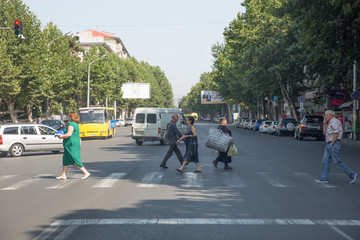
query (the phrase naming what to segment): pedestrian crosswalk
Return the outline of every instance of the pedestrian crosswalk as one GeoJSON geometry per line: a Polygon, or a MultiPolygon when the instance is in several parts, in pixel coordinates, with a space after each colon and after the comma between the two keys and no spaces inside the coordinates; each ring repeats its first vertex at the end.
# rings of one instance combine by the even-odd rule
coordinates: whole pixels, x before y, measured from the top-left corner
{"type": "Polygon", "coordinates": [[[142,177],[134,177],[132,174],[123,172],[119,173],[112,173],[105,177],[98,177],[93,175],[87,180],[81,180],[81,174],[76,174],[69,176],[67,180],[55,180],[55,176],[48,174],[43,174],[31,177],[26,179],[22,176],[16,175],[0,175],[0,191],[13,191],[32,187],[41,182],[45,189],[52,190],[68,188],[76,183],[84,183],[94,189],[101,189],[121,187],[121,181],[128,181],[130,184],[135,183],[137,188],[155,188],[164,185],[173,185],[182,188],[211,188],[215,187],[234,188],[239,188],[264,187],[281,189],[299,187],[309,186],[327,189],[337,188],[346,183],[346,176],[334,174],[332,177],[335,182],[327,183],[315,183],[316,176],[309,173],[303,172],[297,172],[286,174],[283,176],[270,172],[256,172],[252,174],[249,173],[245,176],[241,176],[234,171],[226,171],[214,173],[200,173],[186,172],[182,173],[167,171],[160,171],[144,173],[142,177]]]}

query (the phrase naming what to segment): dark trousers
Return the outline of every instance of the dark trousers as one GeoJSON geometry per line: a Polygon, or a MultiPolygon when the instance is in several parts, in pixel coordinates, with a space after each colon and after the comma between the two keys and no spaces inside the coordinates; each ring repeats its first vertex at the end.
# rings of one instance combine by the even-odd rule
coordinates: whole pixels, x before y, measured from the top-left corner
{"type": "Polygon", "coordinates": [[[183,159],[183,157],[177,145],[178,144],[171,144],[168,151],[165,156],[161,164],[161,165],[166,166],[166,163],[171,156],[172,156],[172,155],[174,151],[176,155],[181,165],[182,165],[183,159]]]}

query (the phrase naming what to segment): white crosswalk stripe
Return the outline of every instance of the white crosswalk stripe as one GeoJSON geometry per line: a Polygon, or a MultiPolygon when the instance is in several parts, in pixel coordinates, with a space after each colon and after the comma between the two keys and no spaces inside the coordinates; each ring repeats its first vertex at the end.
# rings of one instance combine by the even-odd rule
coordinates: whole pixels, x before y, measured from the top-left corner
{"type": "Polygon", "coordinates": [[[189,172],[185,172],[183,173],[185,180],[186,183],[182,185],[183,187],[188,188],[197,187],[199,188],[204,186],[203,184],[203,180],[201,174],[189,172]]]}
{"type": "Polygon", "coordinates": [[[77,174],[72,177],[75,179],[69,179],[69,178],[66,180],[58,180],[57,183],[51,186],[44,188],[47,189],[62,189],[66,187],[71,185],[76,182],[79,181],[82,175],[83,174],[77,174]]]}
{"type": "Polygon", "coordinates": [[[94,188],[109,188],[113,187],[116,182],[121,179],[127,174],[125,173],[113,173],[107,177],[91,187],[94,188]]]}
{"type": "Polygon", "coordinates": [[[277,179],[268,172],[257,172],[258,175],[268,183],[272,186],[278,188],[283,188],[288,187],[278,181],[277,179]]]}
{"type": "Polygon", "coordinates": [[[161,181],[162,177],[163,177],[163,173],[159,172],[149,172],[151,173],[147,173],[145,177],[143,179],[141,183],[136,186],[138,187],[157,187],[161,181]]]}
{"type": "MultiPolygon", "coordinates": [[[[219,172],[218,179],[214,185],[214,181],[210,181],[212,174],[202,174],[190,172],[185,172],[181,175],[163,174],[166,172],[147,172],[140,182],[135,186],[141,188],[149,188],[158,187],[165,177],[167,178],[175,178],[175,176],[180,176],[181,182],[179,187],[188,188],[218,187],[219,186],[231,188],[246,188],[250,187],[255,179],[250,179],[248,174],[247,178],[237,175],[240,173],[233,171],[219,172]],[[205,182],[207,186],[203,186],[205,182]]],[[[48,186],[44,186],[44,188],[50,190],[63,189],[82,181],[81,178],[82,174],[76,174],[65,180],[55,180],[55,176],[48,174],[41,174],[28,179],[24,179],[14,183],[13,182],[21,176],[8,174],[10,175],[0,175],[0,181],[1,185],[0,190],[5,191],[17,190],[32,186],[36,182],[47,180],[48,186]],[[51,181],[53,177],[55,181],[51,181]],[[12,181],[13,183],[8,183],[12,181]]],[[[290,180],[282,176],[278,176],[271,172],[256,172],[251,176],[258,176],[258,179],[266,183],[271,187],[276,188],[285,188],[308,185],[314,187],[331,189],[341,187],[336,185],[327,183],[320,183],[314,182],[317,178],[311,174],[304,172],[300,172],[288,173],[287,176],[291,175],[290,180]]],[[[113,173],[108,176],[100,180],[94,177],[85,182],[93,182],[92,188],[114,188],[116,183],[125,177],[128,173],[113,173]]],[[[333,174],[333,178],[337,176],[337,174],[333,174]]],[[[336,177],[334,181],[336,184],[336,177]]],[[[166,180],[167,183],[169,179],[166,180]]]]}
{"type": "Polygon", "coordinates": [[[8,187],[2,188],[0,190],[17,190],[25,186],[33,183],[39,179],[26,179],[8,187]]]}
{"type": "Polygon", "coordinates": [[[242,178],[235,174],[230,172],[225,172],[221,175],[223,175],[223,181],[227,188],[228,187],[240,187],[238,188],[244,187],[248,187],[248,185],[242,178]]]}

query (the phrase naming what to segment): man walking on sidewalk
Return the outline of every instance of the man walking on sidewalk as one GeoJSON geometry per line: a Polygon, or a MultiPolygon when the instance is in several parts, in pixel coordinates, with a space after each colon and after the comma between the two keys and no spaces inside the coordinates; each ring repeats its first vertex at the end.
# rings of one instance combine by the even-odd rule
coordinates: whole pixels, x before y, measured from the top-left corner
{"type": "Polygon", "coordinates": [[[176,124],[177,121],[178,123],[179,118],[177,114],[173,114],[172,116],[172,120],[167,124],[167,136],[169,143],[169,149],[162,162],[160,165],[161,168],[167,169],[166,163],[172,155],[174,151],[180,163],[181,166],[183,162],[183,157],[178,147],[177,146],[177,140],[182,137],[182,135],[178,130],[176,124]]]}
{"type": "Polygon", "coordinates": [[[343,136],[343,130],[341,122],[335,118],[335,112],[331,110],[325,111],[325,118],[323,124],[323,132],[326,137],[326,144],[322,164],[321,178],[315,182],[320,182],[327,183],[329,179],[329,175],[331,160],[333,160],[336,165],[341,169],[348,175],[350,179],[350,183],[354,183],[358,174],[351,170],[347,164],[341,159],[340,155],[341,145],[340,141],[343,136]]]}

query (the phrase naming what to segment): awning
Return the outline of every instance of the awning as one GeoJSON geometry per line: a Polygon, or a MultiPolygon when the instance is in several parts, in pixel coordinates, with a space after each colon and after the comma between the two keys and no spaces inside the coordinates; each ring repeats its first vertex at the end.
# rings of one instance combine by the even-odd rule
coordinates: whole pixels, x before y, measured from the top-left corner
{"type": "Polygon", "coordinates": [[[346,102],[340,105],[339,108],[346,108],[350,107],[353,103],[353,101],[349,101],[351,102],[346,102]]]}

